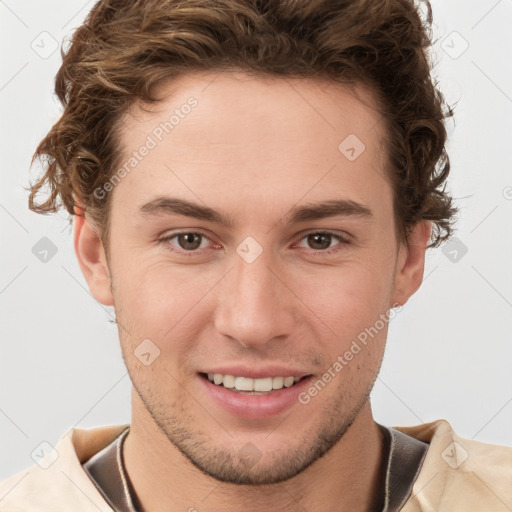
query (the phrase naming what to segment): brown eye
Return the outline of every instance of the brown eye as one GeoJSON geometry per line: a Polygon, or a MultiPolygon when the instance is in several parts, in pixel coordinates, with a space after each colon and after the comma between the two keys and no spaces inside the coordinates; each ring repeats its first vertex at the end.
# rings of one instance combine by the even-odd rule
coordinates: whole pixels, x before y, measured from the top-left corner
{"type": "Polygon", "coordinates": [[[197,252],[199,253],[198,249],[203,249],[208,246],[209,239],[201,233],[197,232],[184,232],[186,231],[172,234],[162,237],[159,241],[165,244],[167,248],[174,252],[189,253],[193,254],[197,252]]]}
{"type": "Polygon", "coordinates": [[[307,240],[309,245],[312,249],[320,250],[324,250],[330,248],[333,235],[326,233],[315,233],[307,236],[307,240]]]}
{"type": "Polygon", "coordinates": [[[201,246],[201,242],[203,237],[203,235],[196,233],[184,233],[177,235],[172,238],[177,238],[178,243],[179,247],[183,249],[188,251],[192,251],[197,249],[201,246]]]}
{"type": "Polygon", "coordinates": [[[317,232],[311,232],[303,236],[298,245],[311,251],[316,252],[315,254],[319,256],[326,255],[333,255],[346,246],[350,245],[350,236],[331,232],[315,231],[317,232]]]}

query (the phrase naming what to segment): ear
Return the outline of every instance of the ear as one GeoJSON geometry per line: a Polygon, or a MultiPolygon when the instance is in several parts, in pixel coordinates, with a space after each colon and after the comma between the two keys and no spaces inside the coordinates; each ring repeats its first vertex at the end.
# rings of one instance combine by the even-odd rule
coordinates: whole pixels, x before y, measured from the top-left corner
{"type": "Polygon", "coordinates": [[[408,243],[403,242],[400,247],[397,261],[397,265],[391,307],[395,307],[398,305],[404,305],[408,300],[418,289],[422,282],[423,278],[426,249],[430,241],[432,226],[430,221],[422,220],[417,223],[411,231],[408,238],[408,243]]]}
{"type": "Polygon", "coordinates": [[[111,290],[111,285],[110,274],[102,241],[98,231],[85,216],[82,209],[77,208],[79,215],[75,215],[74,220],[74,246],[79,265],[86,280],[90,291],[96,300],[107,306],[112,306],[114,302],[111,290]]]}

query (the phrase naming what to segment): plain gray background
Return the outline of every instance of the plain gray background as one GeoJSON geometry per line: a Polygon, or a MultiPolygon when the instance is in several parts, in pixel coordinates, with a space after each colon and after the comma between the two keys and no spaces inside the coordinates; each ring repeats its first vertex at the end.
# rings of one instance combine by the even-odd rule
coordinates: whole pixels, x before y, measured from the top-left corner
{"type": "MultiPolygon", "coordinates": [[[[391,323],[387,351],[372,401],[376,420],[387,425],[412,425],[442,418],[449,420],[459,435],[481,441],[512,445],[512,235],[512,139],[510,123],[512,116],[512,34],[512,0],[434,0],[436,75],[449,102],[456,103],[455,125],[448,123],[452,169],[449,185],[461,210],[456,237],[446,248],[429,251],[424,286],[391,323]]],[[[0,34],[2,49],[0,70],[1,146],[0,222],[2,246],[0,253],[0,333],[2,346],[0,377],[0,480],[34,463],[30,455],[44,440],[54,446],[62,434],[72,426],[88,427],[129,422],[130,384],[121,357],[112,311],[98,304],[90,295],[76,262],[66,214],[45,218],[27,210],[30,159],[35,147],[59,116],[60,107],[53,94],[53,80],[60,64],[59,45],[81,22],[94,3],[81,0],[22,1],[0,0],[0,34]],[[37,250],[49,244],[47,237],[56,248],[42,262],[37,250]]],[[[31,176],[36,177],[39,167],[34,165],[31,176]]]]}

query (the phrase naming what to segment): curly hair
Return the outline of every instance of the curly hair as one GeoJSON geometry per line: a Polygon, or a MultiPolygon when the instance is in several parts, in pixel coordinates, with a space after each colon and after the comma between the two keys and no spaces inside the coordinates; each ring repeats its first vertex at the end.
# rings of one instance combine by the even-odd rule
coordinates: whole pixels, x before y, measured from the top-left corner
{"type": "Polygon", "coordinates": [[[406,241],[410,229],[422,218],[432,222],[433,228],[430,246],[437,246],[451,235],[456,208],[445,187],[451,164],[445,148],[446,136],[445,119],[453,115],[431,74],[433,66],[430,55],[432,15],[431,5],[425,1],[426,17],[423,21],[413,0],[205,0],[99,0],[92,9],[83,24],[73,34],[66,50],[61,50],[63,62],[56,76],[55,91],[64,108],[62,116],[36,148],[32,162],[40,158],[44,173],[30,188],[29,208],[38,213],[54,212],[64,206],[71,215],[83,215],[76,207],[87,213],[103,235],[107,232],[111,193],[100,197],[93,192],[109,180],[120,161],[119,120],[135,101],[153,103],[160,100],[152,94],[156,85],[194,71],[238,70],[284,77],[321,77],[344,84],[366,84],[374,91],[386,126],[388,172],[394,193],[394,213],[398,234],[406,241]],[[46,192],[45,198],[38,202],[37,197],[46,192]]]}

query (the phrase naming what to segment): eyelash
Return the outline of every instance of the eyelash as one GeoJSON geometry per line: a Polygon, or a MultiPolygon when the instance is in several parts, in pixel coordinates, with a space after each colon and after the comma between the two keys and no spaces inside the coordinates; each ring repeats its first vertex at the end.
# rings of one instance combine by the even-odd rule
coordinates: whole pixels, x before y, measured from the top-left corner
{"type": "MultiPolygon", "coordinates": [[[[347,237],[343,237],[342,235],[329,231],[312,231],[303,235],[299,242],[312,235],[325,235],[333,237],[338,240],[339,243],[334,246],[335,247],[322,250],[312,250],[315,255],[331,255],[335,254],[341,250],[343,245],[349,245],[350,243],[347,237]]],[[[171,252],[186,256],[194,256],[198,254],[199,249],[188,251],[182,249],[178,250],[174,248],[171,248],[169,242],[173,239],[182,235],[191,234],[199,236],[209,240],[209,239],[204,233],[193,231],[181,231],[162,237],[157,241],[161,243],[167,243],[166,246],[171,252]]]]}

